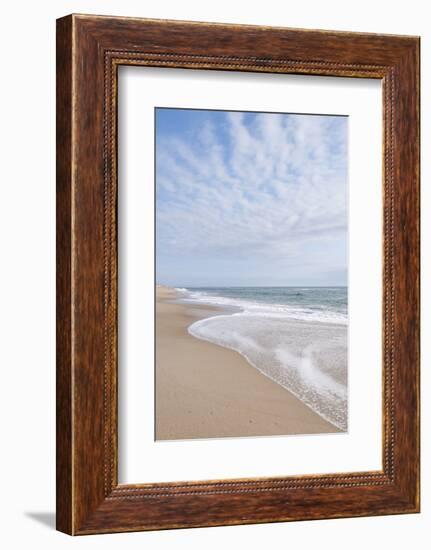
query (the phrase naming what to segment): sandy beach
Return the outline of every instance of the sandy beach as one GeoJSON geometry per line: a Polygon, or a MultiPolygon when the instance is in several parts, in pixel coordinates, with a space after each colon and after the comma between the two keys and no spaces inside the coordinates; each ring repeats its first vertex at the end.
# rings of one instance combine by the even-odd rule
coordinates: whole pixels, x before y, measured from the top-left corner
{"type": "Polygon", "coordinates": [[[223,312],[210,306],[175,303],[176,291],[165,287],[157,287],[156,324],[156,439],[160,440],[293,434],[334,433],[340,430],[315,413],[286,389],[258,371],[240,354],[235,351],[198,339],[188,333],[187,328],[196,321],[223,312]]]}

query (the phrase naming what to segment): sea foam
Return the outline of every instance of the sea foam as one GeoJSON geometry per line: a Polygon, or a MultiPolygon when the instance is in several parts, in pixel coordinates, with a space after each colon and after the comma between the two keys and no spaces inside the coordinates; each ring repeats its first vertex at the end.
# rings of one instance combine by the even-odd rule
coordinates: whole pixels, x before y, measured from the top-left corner
{"type": "Polygon", "coordinates": [[[274,381],[286,388],[314,411],[340,429],[346,432],[348,423],[347,412],[347,325],[343,322],[310,322],[310,318],[305,319],[292,315],[292,311],[281,311],[271,306],[261,307],[258,306],[227,315],[219,315],[194,322],[188,329],[189,333],[195,337],[235,350],[244,356],[250,364],[274,381]]]}

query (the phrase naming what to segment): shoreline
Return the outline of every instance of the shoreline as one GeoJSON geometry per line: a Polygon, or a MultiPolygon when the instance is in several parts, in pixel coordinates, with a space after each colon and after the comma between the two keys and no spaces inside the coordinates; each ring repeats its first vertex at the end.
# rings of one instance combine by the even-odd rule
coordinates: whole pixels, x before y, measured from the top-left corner
{"type": "Polygon", "coordinates": [[[156,290],[156,440],[163,440],[284,435],[337,433],[342,431],[315,412],[287,389],[257,369],[239,352],[194,336],[187,329],[196,321],[225,314],[225,309],[208,305],[174,302],[181,294],[174,289],[158,286],[156,290]]]}

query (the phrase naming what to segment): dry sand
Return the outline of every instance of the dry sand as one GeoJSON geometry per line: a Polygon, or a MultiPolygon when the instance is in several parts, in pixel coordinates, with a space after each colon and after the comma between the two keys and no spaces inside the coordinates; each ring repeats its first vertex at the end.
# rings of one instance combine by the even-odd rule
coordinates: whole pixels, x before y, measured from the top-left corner
{"type": "Polygon", "coordinates": [[[177,295],[173,289],[157,286],[156,324],[156,440],[270,435],[329,433],[339,432],[337,428],[319,416],[287,390],[262,374],[237,352],[195,338],[187,332],[187,327],[197,320],[222,312],[214,308],[171,302],[177,295]]]}

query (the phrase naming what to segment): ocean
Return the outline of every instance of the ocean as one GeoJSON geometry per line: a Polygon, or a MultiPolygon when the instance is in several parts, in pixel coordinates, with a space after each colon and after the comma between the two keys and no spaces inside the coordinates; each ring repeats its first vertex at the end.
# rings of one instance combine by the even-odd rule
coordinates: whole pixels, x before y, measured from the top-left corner
{"type": "Polygon", "coordinates": [[[347,381],[348,299],[346,287],[213,287],[209,288],[177,288],[180,302],[215,306],[214,315],[196,322],[189,326],[189,333],[195,337],[235,350],[244,356],[251,365],[270,378],[287,389],[319,415],[344,432],[348,429],[347,381]]]}

